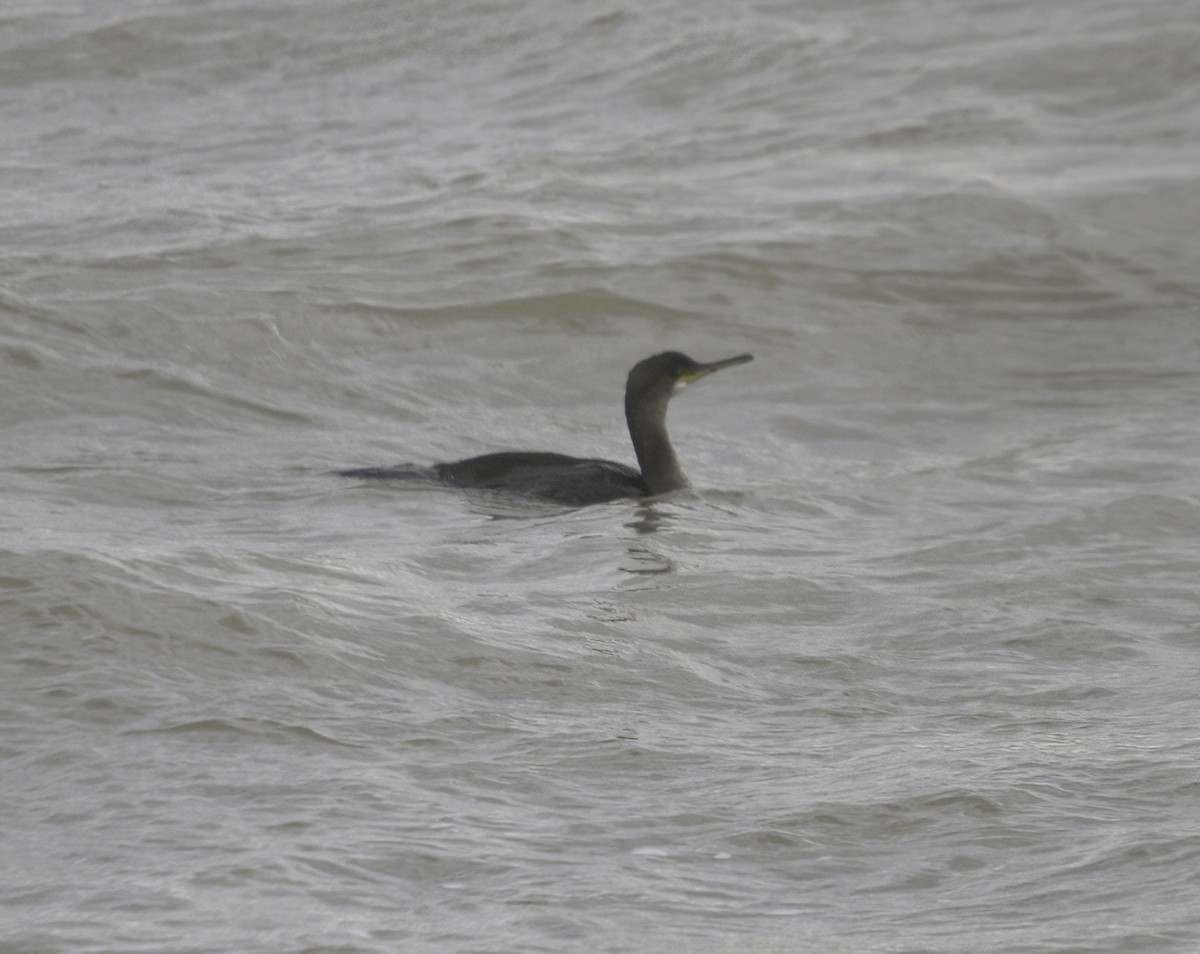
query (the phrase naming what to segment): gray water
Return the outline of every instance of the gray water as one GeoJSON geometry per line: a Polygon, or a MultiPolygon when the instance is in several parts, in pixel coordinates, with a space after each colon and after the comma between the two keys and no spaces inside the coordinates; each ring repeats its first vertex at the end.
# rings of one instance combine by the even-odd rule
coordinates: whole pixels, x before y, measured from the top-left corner
{"type": "Polygon", "coordinates": [[[0,952],[1111,952],[1200,950],[1200,294],[1200,10],[1192,0],[786,3],[301,0],[60,0],[6,6],[0,23],[0,952]],[[434,488],[370,486],[333,477],[335,467],[443,460],[512,447],[632,460],[619,405],[627,368],[668,347],[704,360],[753,351],[756,362],[714,376],[674,400],[669,424],[696,489],[663,499],[568,510],[434,488]]]}

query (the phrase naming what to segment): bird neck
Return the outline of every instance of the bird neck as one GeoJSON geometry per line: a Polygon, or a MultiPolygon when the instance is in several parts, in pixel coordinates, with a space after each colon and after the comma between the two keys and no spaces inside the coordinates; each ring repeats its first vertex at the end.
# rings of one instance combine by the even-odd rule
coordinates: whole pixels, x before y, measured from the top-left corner
{"type": "Polygon", "coordinates": [[[642,475],[651,495],[657,495],[689,486],[689,481],[679,462],[669,438],[666,427],[667,398],[645,403],[626,401],[626,416],[631,438],[642,475]]]}

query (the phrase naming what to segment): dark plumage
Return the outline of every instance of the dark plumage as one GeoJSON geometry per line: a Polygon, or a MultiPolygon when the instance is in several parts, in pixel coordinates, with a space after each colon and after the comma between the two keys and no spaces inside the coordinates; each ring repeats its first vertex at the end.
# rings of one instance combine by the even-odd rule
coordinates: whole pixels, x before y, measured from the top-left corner
{"type": "Polygon", "coordinates": [[[688,384],[715,371],[753,360],[748,354],[709,363],[700,363],[678,352],[665,352],[640,361],[628,374],[625,398],[626,418],[640,471],[616,462],[541,452],[499,452],[423,468],[409,466],[394,468],[362,468],[338,472],[343,476],[382,480],[433,479],[455,487],[501,491],[576,505],[605,502],[630,497],[655,496],[690,485],[669,439],[665,424],[669,397],[688,384]]]}

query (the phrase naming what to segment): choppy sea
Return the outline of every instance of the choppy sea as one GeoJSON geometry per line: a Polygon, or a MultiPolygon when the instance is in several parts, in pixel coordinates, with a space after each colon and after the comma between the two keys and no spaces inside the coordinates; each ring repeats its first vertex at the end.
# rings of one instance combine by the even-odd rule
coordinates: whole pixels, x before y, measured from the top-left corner
{"type": "Polygon", "coordinates": [[[1193,0],[925,0],[755,3],[508,0],[25,0],[0,10],[0,953],[5,954],[484,954],[1196,952],[1200,947],[1200,13],[1193,0]],[[567,509],[439,488],[366,485],[334,476],[338,467],[434,462],[509,448],[632,460],[620,399],[629,366],[668,348],[706,360],[752,351],[757,361],[709,378],[673,401],[669,427],[695,489],[660,499],[567,509]]]}

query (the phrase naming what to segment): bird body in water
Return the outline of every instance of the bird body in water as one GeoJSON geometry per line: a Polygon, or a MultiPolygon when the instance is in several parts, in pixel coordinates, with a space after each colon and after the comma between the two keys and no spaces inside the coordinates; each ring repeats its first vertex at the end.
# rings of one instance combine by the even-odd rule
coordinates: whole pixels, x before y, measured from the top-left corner
{"type": "Polygon", "coordinates": [[[715,371],[751,361],[753,356],[746,354],[709,363],[700,363],[678,352],[665,352],[642,360],[629,372],[625,396],[626,419],[640,470],[608,460],[580,458],[549,452],[498,452],[428,467],[364,468],[340,471],[341,476],[383,480],[431,479],[456,487],[499,491],[575,505],[607,502],[624,498],[654,496],[689,486],[689,481],[678,460],[665,427],[669,398],[688,384],[715,371]]]}

